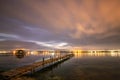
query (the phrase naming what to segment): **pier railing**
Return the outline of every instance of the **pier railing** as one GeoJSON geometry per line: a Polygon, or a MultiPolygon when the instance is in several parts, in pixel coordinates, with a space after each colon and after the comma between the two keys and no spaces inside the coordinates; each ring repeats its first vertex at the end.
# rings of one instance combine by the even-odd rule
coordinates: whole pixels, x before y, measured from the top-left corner
{"type": "Polygon", "coordinates": [[[70,58],[73,57],[73,54],[68,54],[66,55],[60,56],[52,58],[52,57],[48,59],[47,60],[43,58],[43,60],[38,62],[36,62],[30,65],[27,65],[17,68],[4,72],[0,74],[1,78],[1,79],[6,80],[4,79],[9,79],[22,76],[23,75],[30,73],[33,73],[39,70],[47,67],[55,64],[61,62],[70,58]]]}

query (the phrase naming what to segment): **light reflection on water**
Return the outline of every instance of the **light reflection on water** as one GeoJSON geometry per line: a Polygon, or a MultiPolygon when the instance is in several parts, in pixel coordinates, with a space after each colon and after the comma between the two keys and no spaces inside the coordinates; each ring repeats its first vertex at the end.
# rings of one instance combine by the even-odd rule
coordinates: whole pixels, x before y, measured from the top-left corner
{"type": "Polygon", "coordinates": [[[38,54],[26,55],[28,56],[22,55],[21,57],[19,56],[13,55],[7,56],[3,55],[5,56],[0,56],[0,72],[4,71],[18,67],[31,64],[35,62],[41,61],[43,58],[47,59],[47,58],[59,56],[61,54],[56,53],[54,56],[53,53],[41,53],[43,54],[38,54]]]}
{"type": "MultiPolygon", "coordinates": [[[[43,71],[40,71],[35,73],[31,75],[26,75],[18,78],[18,80],[120,80],[120,53],[74,53],[76,55],[73,58],[62,63],[49,68],[43,71]]],[[[34,58],[29,58],[32,59],[34,58]]],[[[17,80],[16,78],[15,80],[17,80]]]]}
{"type": "Polygon", "coordinates": [[[45,71],[41,72],[37,72],[34,74],[30,76],[30,75],[20,77],[19,79],[32,80],[120,80],[120,53],[95,53],[97,54],[93,53],[75,53],[75,57],[57,66],[57,68],[51,68],[45,71]]]}
{"type": "Polygon", "coordinates": [[[88,57],[109,57],[107,56],[112,57],[120,57],[120,53],[116,53],[110,52],[112,53],[74,53],[75,57],[75,58],[88,57]]]}

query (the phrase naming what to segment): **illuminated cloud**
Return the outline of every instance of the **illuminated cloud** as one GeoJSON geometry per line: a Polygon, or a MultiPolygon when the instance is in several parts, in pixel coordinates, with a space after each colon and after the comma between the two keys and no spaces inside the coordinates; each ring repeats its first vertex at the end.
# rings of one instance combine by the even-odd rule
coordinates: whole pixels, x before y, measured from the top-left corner
{"type": "Polygon", "coordinates": [[[0,33],[0,37],[4,37],[11,38],[19,39],[20,37],[16,35],[12,34],[0,33]]]}
{"type": "MultiPolygon", "coordinates": [[[[40,46],[40,45],[48,47],[52,47],[56,46],[56,48],[61,48],[65,47],[67,48],[74,47],[78,47],[88,49],[105,48],[103,49],[120,48],[120,4],[120,0],[53,0],[35,0],[37,1],[31,0],[24,0],[14,1],[16,0],[7,1],[1,0],[0,3],[0,30],[1,34],[5,34],[1,36],[4,36],[15,38],[18,36],[22,39],[19,40],[24,41],[24,39],[27,43],[27,40],[40,46]]],[[[1,40],[5,38],[1,37],[1,40]]]]}
{"type": "Polygon", "coordinates": [[[7,39],[0,39],[0,41],[5,41],[7,39]]]}
{"type": "Polygon", "coordinates": [[[27,41],[35,43],[38,45],[46,47],[53,49],[63,49],[69,46],[65,46],[67,45],[67,43],[63,42],[56,42],[52,41],[52,44],[50,40],[50,42],[43,42],[37,41],[27,40],[27,41]]]}

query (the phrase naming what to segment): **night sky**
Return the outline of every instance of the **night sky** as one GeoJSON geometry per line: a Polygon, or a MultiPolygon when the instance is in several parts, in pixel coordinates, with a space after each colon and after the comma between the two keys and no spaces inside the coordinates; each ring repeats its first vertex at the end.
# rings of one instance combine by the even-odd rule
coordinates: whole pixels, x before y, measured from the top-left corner
{"type": "Polygon", "coordinates": [[[17,48],[38,49],[69,49],[73,48],[86,49],[120,49],[120,0],[0,0],[0,49],[13,49],[17,48]]]}

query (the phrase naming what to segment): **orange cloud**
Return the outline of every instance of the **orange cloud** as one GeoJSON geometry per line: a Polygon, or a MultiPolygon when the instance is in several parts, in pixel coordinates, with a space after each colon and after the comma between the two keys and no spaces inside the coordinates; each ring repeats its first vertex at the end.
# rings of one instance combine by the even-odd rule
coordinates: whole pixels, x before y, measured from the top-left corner
{"type": "MultiPolygon", "coordinates": [[[[87,44],[97,42],[97,41],[104,42],[108,42],[112,44],[114,44],[110,41],[109,41],[109,37],[114,38],[112,37],[116,38],[116,36],[120,36],[120,4],[120,0],[35,0],[37,1],[31,0],[21,0],[16,3],[20,5],[17,5],[13,3],[10,3],[14,5],[10,5],[8,2],[5,7],[4,5],[4,10],[0,11],[4,13],[0,13],[3,15],[6,15],[10,17],[15,18],[26,23],[34,26],[35,27],[44,29],[49,31],[58,36],[60,36],[60,40],[64,42],[63,40],[68,43],[68,44],[73,43],[73,45],[80,45],[83,43],[87,44]],[[83,42],[79,43],[82,39],[83,41],[83,42]],[[87,41],[84,42],[84,40],[85,40],[87,41]]],[[[116,40],[118,41],[114,40],[113,41],[119,42],[120,39],[118,39],[116,40]]]]}

